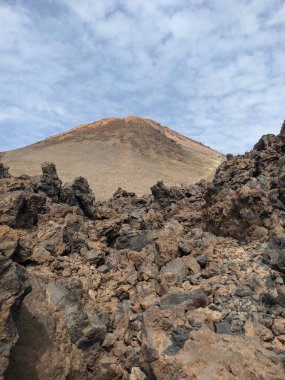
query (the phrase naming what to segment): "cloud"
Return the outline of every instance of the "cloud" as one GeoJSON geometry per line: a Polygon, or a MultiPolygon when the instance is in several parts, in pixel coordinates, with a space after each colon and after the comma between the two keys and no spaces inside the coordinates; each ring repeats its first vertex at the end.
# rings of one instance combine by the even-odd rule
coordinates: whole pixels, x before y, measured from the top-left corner
{"type": "Polygon", "coordinates": [[[284,5],[280,7],[278,11],[274,13],[270,19],[268,20],[267,25],[270,26],[274,26],[282,24],[284,25],[285,21],[285,4],[282,4],[284,5]]]}
{"type": "Polygon", "coordinates": [[[110,116],[123,116],[134,114],[155,119],[184,134],[223,152],[241,153],[250,148],[263,133],[278,133],[284,118],[285,82],[284,70],[285,64],[285,9],[282,0],[239,1],[169,0],[145,1],[141,0],[110,0],[106,1],[78,0],[1,0],[0,5],[0,131],[4,137],[0,144],[0,150],[11,149],[22,146],[72,127],[77,124],[110,116]]]}

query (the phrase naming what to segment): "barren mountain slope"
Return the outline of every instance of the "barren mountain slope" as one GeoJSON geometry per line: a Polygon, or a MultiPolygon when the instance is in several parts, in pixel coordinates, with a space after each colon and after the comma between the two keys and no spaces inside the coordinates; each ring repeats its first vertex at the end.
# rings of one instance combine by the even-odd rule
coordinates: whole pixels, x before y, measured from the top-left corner
{"type": "Polygon", "coordinates": [[[125,118],[109,118],[88,124],[83,124],[66,132],[27,147],[4,153],[2,161],[10,167],[10,171],[13,175],[26,174],[32,175],[39,174],[40,164],[44,161],[52,161],[56,164],[59,174],[63,181],[69,181],[78,176],[83,176],[87,178],[97,197],[103,199],[110,197],[118,187],[126,188],[140,195],[149,191],[150,186],[160,179],[168,185],[192,184],[203,178],[210,179],[213,175],[216,168],[223,159],[223,155],[195,141],[185,137],[154,121],[132,116],[125,118]]]}

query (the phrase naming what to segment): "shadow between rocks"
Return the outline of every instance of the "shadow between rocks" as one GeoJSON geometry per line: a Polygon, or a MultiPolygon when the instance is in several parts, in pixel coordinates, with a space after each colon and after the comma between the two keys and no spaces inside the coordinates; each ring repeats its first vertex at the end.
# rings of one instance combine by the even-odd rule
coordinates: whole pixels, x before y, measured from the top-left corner
{"type": "Polygon", "coordinates": [[[4,379],[7,380],[41,380],[37,372],[37,365],[41,357],[48,349],[51,345],[51,341],[43,324],[34,316],[28,311],[25,305],[23,305],[16,323],[19,336],[18,341],[11,351],[10,356],[10,361],[4,379]]]}

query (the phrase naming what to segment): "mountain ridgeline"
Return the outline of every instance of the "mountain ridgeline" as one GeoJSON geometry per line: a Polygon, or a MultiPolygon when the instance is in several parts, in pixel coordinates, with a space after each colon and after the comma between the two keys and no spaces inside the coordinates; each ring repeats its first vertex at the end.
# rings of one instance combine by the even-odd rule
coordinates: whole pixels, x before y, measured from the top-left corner
{"type": "Polygon", "coordinates": [[[223,161],[223,155],[195,141],[185,137],[154,121],[133,116],[125,118],[110,118],[87,124],[83,124],[66,132],[21,149],[3,153],[2,161],[10,167],[11,173],[15,175],[26,174],[31,175],[40,174],[40,164],[45,161],[53,161],[63,182],[68,182],[79,175],[86,178],[94,192],[99,199],[108,199],[119,187],[127,189],[141,195],[147,193],[152,185],[159,180],[164,181],[168,186],[194,183],[203,178],[208,179],[212,178],[217,167],[223,161]]]}

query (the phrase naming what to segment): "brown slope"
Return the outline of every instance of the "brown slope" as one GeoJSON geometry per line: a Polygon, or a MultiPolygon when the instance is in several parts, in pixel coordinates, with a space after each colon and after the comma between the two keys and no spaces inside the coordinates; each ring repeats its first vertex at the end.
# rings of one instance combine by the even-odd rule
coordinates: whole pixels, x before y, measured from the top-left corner
{"type": "Polygon", "coordinates": [[[64,181],[68,181],[79,175],[87,178],[96,195],[101,199],[105,199],[111,196],[118,187],[125,188],[140,195],[149,191],[149,187],[159,180],[163,180],[168,185],[191,184],[203,178],[208,179],[212,177],[216,168],[223,159],[223,155],[191,139],[185,137],[154,121],[133,116],[123,118],[108,118],[92,123],[80,125],[64,133],[54,136],[35,144],[19,149],[3,153],[2,161],[10,166],[10,172],[16,176],[25,173],[31,175],[40,174],[40,164],[44,161],[53,161],[56,165],[60,176],[64,181]]]}

